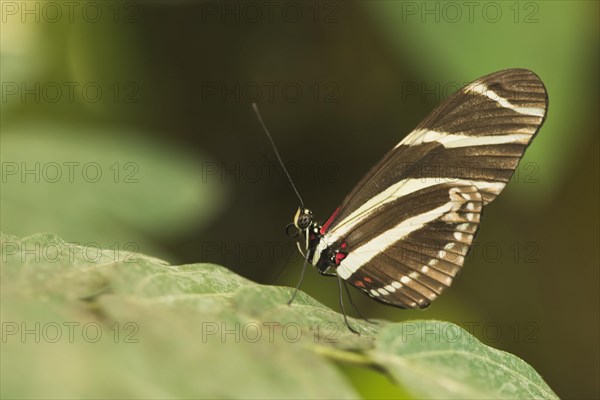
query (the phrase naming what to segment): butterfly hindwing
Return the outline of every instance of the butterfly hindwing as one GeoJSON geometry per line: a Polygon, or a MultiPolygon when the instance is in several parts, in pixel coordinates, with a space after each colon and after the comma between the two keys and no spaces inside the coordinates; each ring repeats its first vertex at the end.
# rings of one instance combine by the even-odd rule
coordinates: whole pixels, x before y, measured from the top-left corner
{"type": "Polygon", "coordinates": [[[441,184],[420,191],[399,199],[395,207],[387,210],[382,209],[370,218],[366,225],[380,224],[376,234],[371,234],[367,236],[349,235],[345,242],[349,253],[337,268],[338,275],[377,300],[405,308],[425,307],[448,287],[462,266],[479,224],[483,201],[480,193],[475,186],[457,186],[450,184],[441,184]]]}

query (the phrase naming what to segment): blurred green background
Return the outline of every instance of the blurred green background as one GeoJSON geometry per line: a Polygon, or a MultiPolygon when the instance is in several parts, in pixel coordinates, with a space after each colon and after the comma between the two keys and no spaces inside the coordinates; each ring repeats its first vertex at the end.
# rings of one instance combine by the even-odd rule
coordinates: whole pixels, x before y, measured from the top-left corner
{"type": "MultiPolygon", "coordinates": [[[[503,195],[487,211],[477,242],[461,276],[449,291],[426,311],[405,311],[381,305],[356,292],[353,298],[365,315],[397,321],[418,318],[449,320],[471,330],[481,341],[519,356],[531,364],[562,398],[598,398],[600,369],[598,124],[599,76],[599,7],[596,1],[508,2],[402,2],[398,1],[314,2],[76,2],[72,9],[59,2],[2,2],[1,40],[1,156],[2,160],[1,231],[21,236],[43,231],[55,232],[68,241],[151,254],[175,263],[216,262],[258,282],[270,283],[285,264],[290,264],[278,283],[295,285],[300,267],[292,242],[283,232],[298,204],[249,105],[256,100],[302,195],[319,220],[324,221],[363,174],[422,119],[441,100],[467,82],[500,69],[516,67],[533,69],[546,84],[550,100],[548,119],[503,195]]],[[[348,367],[345,371],[364,395],[393,396],[394,392],[379,376],[348,367]]],[[[337,310],[337,284],[310,271],[302,289],[337,310]]]]}

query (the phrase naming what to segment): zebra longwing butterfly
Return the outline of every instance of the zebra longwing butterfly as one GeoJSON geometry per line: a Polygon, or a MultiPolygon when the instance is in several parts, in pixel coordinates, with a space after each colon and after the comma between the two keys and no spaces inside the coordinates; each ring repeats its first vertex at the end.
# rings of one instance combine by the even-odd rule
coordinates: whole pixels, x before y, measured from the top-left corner
{"type": "Polygon", "coordinates": [[[545,120],[548,103],[545,87],[537,75],[526,69],[508,69],[482,77],[453,94],[438,106],[431,114],[377,163],[355,187],[322,226],[314,221],[310,210],[301,205],[293,220],[293,225],[305,240],[305,260],[314,265],[321,274],[338,276],[379,302],[403,308],[425,308],[449,286],[461,268],[479,227],[482,210],[504,189],[528,146],[545,120]]]}

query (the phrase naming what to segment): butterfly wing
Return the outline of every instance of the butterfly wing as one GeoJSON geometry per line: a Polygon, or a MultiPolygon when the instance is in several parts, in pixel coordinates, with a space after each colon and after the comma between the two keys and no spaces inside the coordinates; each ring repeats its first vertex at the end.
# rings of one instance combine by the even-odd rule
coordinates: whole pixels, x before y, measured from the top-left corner
{"type": "Polygon", "coordinates": [[[480,216],[483,205],[482,195],[475,186],[458,186],[451,184],[439,184],[397,199],[395,203],[379,209],[377,213],[359,225],[345,238],[348,254],[335,271],[338,275],[377,300],[404,308],[426,307],[450,285],[462,266],[468,251],[479,226],[480,216]]]}
{"type": "MultiPolygon", "coordinates": [[[[466,86],[448,98],[381,160],[358,184],[346,198],[326,226],[316,254],[330,246],[336,246],[343,242],[348,246],[348,255],[338,267],[338,274],[376,299],[403,307],[424,307],[449,284],[464,261],[460,258],[441,275],[435,277],[418,272],[432,260],[440,260],[445,257],[426,258],[431,255],[448,254],[444,247],[456,242],[437,239],[443,231],[454,237],[463,234],[471,240],[461,242],[467,251],[478,225],[480,209],[493,201],[508,183],[525,151],[545,120],[548,102],[546,91],[542,81],[533,72],[522,69],[509,69],[485,76],[466,86]],[[444,218],[451,211],[441,212],[451,203],[455,204],[458,199],[450,201],[450,191],[473,190],[480,198],[480,207],[475,212],[462,214],[477,214],[477,221],[462,220],[450,225],[444,218]],[[402,222],[405,228],[413,222],[428,221],[411,230],[408,235],[402,235],[402,222]],[[423,256],[425,263],[403,260],[409,255],[423,256]],[[401,290],[392,291],[394,282],[400,284],[410,278],[412,285],[403,285],[401,290]],[[415,197],[435,208],[416,207],[415,197]],[[415,245],[422,249],[415,251],[401,249],[415,245]],[[425,250],[428,242],[434,242],[433,249],[425,250]],[[438,201],[428,200],[427,196],[433,196],[438,201]],[[393,297],[383,291],[395,293],[393,297]],[[380,243],[389,244],[384,249],[380,243]]],[[[465,199],[463,207],[477,207],[477,200],[465,199]]]]}

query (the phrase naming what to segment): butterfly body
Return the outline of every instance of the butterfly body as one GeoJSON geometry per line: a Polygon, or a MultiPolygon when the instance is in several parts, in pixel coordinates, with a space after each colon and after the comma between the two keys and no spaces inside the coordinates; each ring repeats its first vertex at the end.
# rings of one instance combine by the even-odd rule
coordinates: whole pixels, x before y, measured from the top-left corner
{"type": "Polygon", "coordinates": [[[543,83],[533,72],[522,69],[511,69],[494,73],[477,80],[458,91],[441,104],[415,129],[382,158],[356,186],[326,222],[322,226],[312,220],[312,212],[301,207],[294,218],[294,226],[304,235],[307,259],[322,275],[336,275],[378,301],[402,308],[425,308],[449,286],[462,267],[479,226],[482,210],[501,192],[512,176],[525,150],[545,120],[547,105],[547,96],[543,83]]]}

